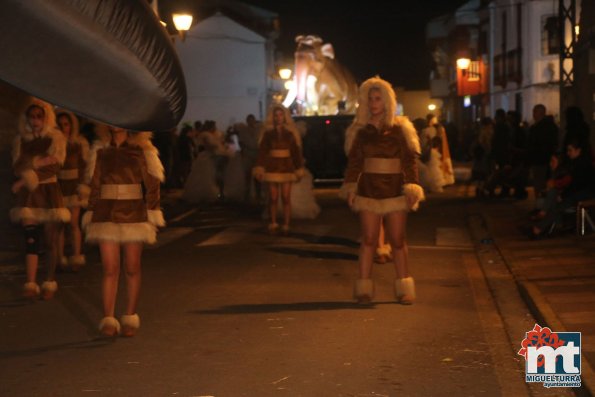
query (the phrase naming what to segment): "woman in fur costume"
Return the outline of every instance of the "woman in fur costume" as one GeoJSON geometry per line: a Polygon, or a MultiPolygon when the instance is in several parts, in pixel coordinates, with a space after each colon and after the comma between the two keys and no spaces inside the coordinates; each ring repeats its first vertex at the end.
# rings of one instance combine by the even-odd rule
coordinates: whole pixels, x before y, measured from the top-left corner
{"type": "Polygon", "coordinates": [[[57,176],[66,156],[66,141],[62,133],[55,128],[55,114],[50,104],[33,98],[22,113],[19,122],[19,134],[13,142],[13,169],[19,179],[12,185],[12,191],[17,195],[15,208],[11,210],[11,221],[23,224],[25,236],[27,281],[23,287],[23,295],[30,298],[36,298],[41,294],[44,299],[51,299],[58,288],[55,278],[55,271],[58,259],[58,240],[60,224],[70,222],[70,213],[64,206],[57,176]],[[36,282],[36,278],[41,247],[41,224],[44,224],[45,240],[47,247],[47,276],[40,289],[36,282]]]}
{"type": "Polygon", "coordinates": [[[301,146],[301,140],[300,135],[287,109],[281,105],[274,105],[267,115],[264,127],[265,131],[262,135],[256,165],[253,169],[253,175],[259,181],[268,183],[270,223],[268,227],[270,232],[275,232],[279,226],[277,222],[277,211],[278,199],[280,193],[283,203],[284,222],[282,228],[285,233],[289,231],[291,215],[291,194],[292,184],[302,178],[305,172],[301,146]]]}
{"type": "Polygon", "coordinates": [[[369,303],[373,298],[373,285],[371,274],[374,253],[377,246],[380,224],[383,220],[392,249],[396,271],[395,290],[396,300],[402,304],[412,304],[415,298],[414,281],[409,272],[407,247],[405,239],[406,220],[408,211],[417,209],[420,201],[424,200],[424,192],[418,181],[416,158],[420,150],[417,134],[411,122],[405,117],[394,116],[396,108],[396,96],[390,84],[382,79],[377,77],[366,80],[361,86],[359,92],[359,105],[352,128],[356,129],[349,153],[344,183],[341,189],[351,208],[359,213],[362,235],[362,241],[359,254],[359,277],[356,281],[354,294],[359,303],[369,303]]]}
{"type": "Polygon", "coordinates": [[[165,224],[160,205],[160,183],[164,181],[164,169],[158,157],[157,151],[150,141],[150,133],[141,132],[133,133],[118,127],[108,127],[109,133],[107,137],[94,143],[89,160],[86,177],[90,182],[90,193],[88,209],[82,220],[88,242],[98,243],[103,266],[102,293],[104,316],[99,325],[100,332],[107,336],[114,336],[121,332],[122,336],[134,336],[140,325],[140,319],[136,311],[141,282],[141,256],[143,243],[155,243],[157,227],[165,224]],[[124,264],[126,271],[127,302],[125,314],[121,318],[121,324],[114,316],[120,268],[120,259],[121,249],[124,253],[124,264]]]}
{"type": "Polygon", "coordinates": [[[58,178],[65,205],[71,212],[70,230],[72,254],[68,259],[64,255],[64,228],[61,229],[58,248],[60,261],[60,266],[65,267],[70,266],[75,271],[85,264],[85,257],[81,253],[81,232],[79,224],[81,208],[87,205],[89,193],[89,188],[84,182],[85,167],[89,157],[89,145],[86,139],[79,134],[79,126],[77,117],[71,112],[64,110],[58,110],[56,117],[57,124],[67,140],[66,158],[62,168],[58,174],[58,178]]]}

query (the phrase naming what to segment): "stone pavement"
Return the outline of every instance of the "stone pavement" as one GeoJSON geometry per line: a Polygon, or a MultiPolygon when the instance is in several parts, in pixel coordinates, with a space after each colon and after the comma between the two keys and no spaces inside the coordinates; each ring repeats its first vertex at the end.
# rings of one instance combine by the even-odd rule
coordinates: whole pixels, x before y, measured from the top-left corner
{"type": "MultiPolygon", "coordinates": [[[[581,332],[582,354],[582,371],[581,378],[586,389],[593,395],[595,390],[595,376],[593,372],[595,365],[595,233],[592,232],[580,237],[572,233],[559,233],[550,238],[542,240],[531,240],[519,231],[519,227],[530,224],[528,217],[535,201],[531,198],[521,201],[492,199],[477,201],[472,211],[480,213],[489,232],[488,243],[492,240],[514,278],[523,297],[541,326],[547,326],[556,332],[581,332]]],[[[469,197],[475,193],[471,186],[457,186],[458,194],[469,197]]]]}

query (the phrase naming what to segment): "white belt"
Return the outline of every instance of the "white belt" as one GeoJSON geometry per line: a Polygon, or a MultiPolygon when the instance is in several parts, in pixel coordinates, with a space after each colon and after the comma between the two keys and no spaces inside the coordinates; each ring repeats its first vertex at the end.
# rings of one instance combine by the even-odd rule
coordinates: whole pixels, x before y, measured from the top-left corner
{"type": "Polygon", "coordinates": [[[140,184],[106,184],[101,186],[100,197],[101,199],[116,200],[133,200],[142,199],[142,188],[140,184]]]}
{"type": "Polygon", "coordinates": [[[56,183],[58,180],[56,176],[55,175],[46,179],[42,180],[39,181],[39,184],[43,184],[56,183]]]}
{"type": "Polygon", "coordinates": [[[394,174],[401,173],[401,163],[400,159],[396,158],[365,158],[364,163],[364,173],[387,174],[394,174]]]}
{"type": "Polygon", "coordinates": [[[275,158],[286,158],[290,157],[290,151],[287,149],[274,149],[269,151],[269,156],[275,158]]]}
{"type": "Polygon", "coordinates": [[[58,173],[58,178],[62,180],[71,180],[78,179],[79,175],[78,169],[74,168],[75,169],[66,169],[60,170],[59,175],[58,173]]]}

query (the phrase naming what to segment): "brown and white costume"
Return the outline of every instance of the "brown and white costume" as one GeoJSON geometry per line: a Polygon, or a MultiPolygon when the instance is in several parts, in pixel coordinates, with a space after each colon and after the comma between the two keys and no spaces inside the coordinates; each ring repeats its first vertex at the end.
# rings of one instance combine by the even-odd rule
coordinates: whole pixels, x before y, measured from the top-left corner
{"type": "Polygon", "coordinates": [[[58,181],[58,173],[66,157],[66,140],[61,131],[55,128],[55,116],[52,107],[47,103],[33,98],[27,105],[19,121],[19,134],[14,138],[12,153],[14,174],[23,179],[25,184],[17,193],[16,206],[11,209],[10,216],[13,222],[31,221],[35,223],[70,222],[70,212],[65,208],[62,195],[58,181]],[[27,121],[26,109],[33,104],[42,108],[45,114],[44,127],[38,136],[34,135],[27,121]],[[39,160],[50,155],[57,159],[57,163],[51,165],[39,166],[39,160]]]}
{"type": "MultiPolygon", "coordinates": [[[[405,117],[394,116],[396,109],[396,96],[389,82],[377,77],[366,80],[360,87],[357,112],[354,122],[346,132],[345,147],[348,152],[348,162],[344,181],[340,194],[345,197],[355,194],[352,206],[355,211],[368,211],[380,216],[399,211],[417,210],[419,204],[424,198],[423,188],[419,185],[416,159],[420,152],[420,146],[417,133],[411,122],[405,117]],[[381,96],[384,107],[383,117],[378,128],[369,123],[371,116],[371,109],[376,110],[376,106],[370,106],[368,102],[371,90],[377,91],[381,96]]],[[[415,298],[415,290],[413,276],[399,278],[398,269],[395,281],[395,296],[398,302],[404,304],[412,304],[415,298]]],[[[361,303],[370,303],[374,294],[374,285],[369,273],[356,280],[353,296],[361,303]]],[[[401,265],[407,268],[407,252],[403,247],[394,247],[399,250],[401,265]]],[[[360,255],[360,266],[367,260],[360,255]]]]}
{"type": "Polygon", "coordinates": [[[382,215],[395,211],[410,210],[417,210],[419,201],[424,200],[424,193],[422,188],[419,184],[416,157],[419,152],[419,143],[416,131],[412,124],[406,117],[396,116],[392,119],[392,124],[385,127],[380,131],[372,125],[354,122],[347,134],[346,146],[349,150],[347,167],[341,193],[345,197],[350,191],[356,194],[353,208],[357,211],[366,210],[382,215]],[[410,208],[407,203],[406,196],[410,197],[415,204],[410,208]]]}
{"type": "Polygon", "coordinates": [[[79,132],[79,126],[77,117],[71,112],[60,109],[57,113],[68,113],[72,124],[70,135],[68,139],[65,161],[58,175],[58,178],[64,201],[64,205],[69,208],[74,207],[86,207],[88,203],[88,198],[90,190],[84,181],[85,170],[87,162],[89,158],[89,145],[86,139],[79,132]]]}
{"type": "Polygon", "coordinates": [[[118,147],[112,142],[98,141],[93,145],[87,168],[87,177],[90,182],[90,193],[88,210],[83,217],[82,223],[86,231],[86,240],[90,242],[112,241],[121,243],[132,242],[145,242],[151,244],[156,241],[157,226],[164,226],[165,222],[160,207],[160,183],[164,181],[164,169],[159,159],[157,150],[150,141],[150,133],[142,132],[138,133],[129,133],[128,139],[118,147]]]}
{"type": "Polygon", "coordinates": [[[261,137],[256,165],[253,169],[253,175],[258,178],[262,177],[262,181],[275,183],[294,182],[298,181],[305,173],[301,139],[300,135],[287,109],[283,108],[285,115],[285,123],[281,132],[277,132],[273,123],[273,118],[274,110],[269,111],[267,117],[261,137]]]}

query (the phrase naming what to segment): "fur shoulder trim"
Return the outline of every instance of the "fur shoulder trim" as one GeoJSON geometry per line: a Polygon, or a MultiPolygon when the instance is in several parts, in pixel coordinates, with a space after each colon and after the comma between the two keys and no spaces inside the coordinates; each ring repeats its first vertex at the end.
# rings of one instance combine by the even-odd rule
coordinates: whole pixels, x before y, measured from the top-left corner
{"type": "Polygon", "coordinates": [[[140,147],[143,151],[147,165],[147,169],[148,173],[157,178],[160,182],[164,182],[165,178],[164,172],[164,168],[159,158],[158,152],[157,148],[153,145],[151,140],[152,136],[152,132],[131,132],[127,139],[128,143],[140,147]]]}
{"type": "Polygon", "coordinates": [[[141,132],[128,132],[127,142],[131,145],[135,145],[141,147],[143,150],[150,147],[154,147],[151,141],[152,133],[147,131],[141,132]]]}
{"type": "Polygon", "coordinates": [[[87,162],[85,170],[84,183],[86,184],[90,184],[95,169],[97,158],[98,153],[100,150],[109,146],[109,142],[101,140],[96,140],[90,148],[87,162]]]}
{"type": "Polygon", "coordinates": [[[164,182],[165,180],[164,168],[159,158],[158,151],[151,143],[150,147],[143,148],[143,152],[147,165],[147,172],[156,178],[161,182],[164,182]]]}
{"type": "Polygon", "coordinates": [[[48,155],[54,156],[58,161],[59,164],[63,164],[66,157],[67,141],[64,135],[60,130],[56,128],[52,128],[47,132],[47,136],[51,137],[52,142],[48,150],[48,155]]]}
{"type": "Polygon", "coordinates": [[[393,124],[400,127],[403,133],[408,146],[414,153],[419,155],[421,152],[418,134],[415,128],[411,122],[408,117],[402,116],[395,116],[393,120],[393,124]]]}

